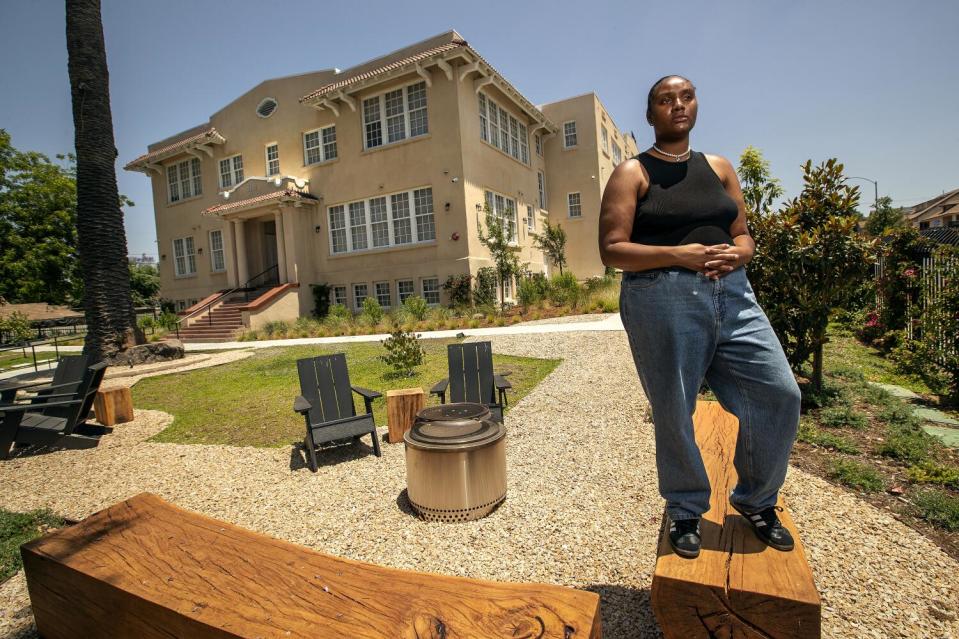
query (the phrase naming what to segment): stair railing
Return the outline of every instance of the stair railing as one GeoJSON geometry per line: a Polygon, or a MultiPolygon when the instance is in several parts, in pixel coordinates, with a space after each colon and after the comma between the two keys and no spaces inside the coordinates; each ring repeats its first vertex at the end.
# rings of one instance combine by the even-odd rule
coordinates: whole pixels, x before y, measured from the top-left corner
{"type": "Polygon", "coordinates": [[[264,283],[278,283],[278,265],[274,265],[252,277],[241,285],[235,287],[220,294],[199,308],[187,315],[177,320],[175,324],[175,332],[178,339],[180,336],[179,330],[182,323],[205,311],[209,310],[208,315],[208,325],[212,327],[212,312],[211,307],[228,296],[239,291],[244,292],[244,301],[249,302],[249,292],[258,288],[252,285],[262,278],[264,283]],[[266,275],[271,275],[271,277],[266,279],[266,275]],[[275,270],[277,276],[272,275],[275,270]]]}

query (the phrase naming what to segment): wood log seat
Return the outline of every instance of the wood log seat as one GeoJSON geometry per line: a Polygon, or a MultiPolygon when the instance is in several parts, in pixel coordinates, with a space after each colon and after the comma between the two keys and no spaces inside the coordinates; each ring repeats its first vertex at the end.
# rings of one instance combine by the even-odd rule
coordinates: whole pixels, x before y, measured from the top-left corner
{"type": "Polygon", "coordinates": [[[528,583],[502,583],[392,569],[334,557],[178,508],[151,494],[143,493],[99,512],[74,525],[51,533],[20,547],[38,633],[46,639],[135,637],[139,638],[401,638],[418,639],[515,638],[600,639],[599,595],[560,586],[528,583]]]}
{"type": "Polygon", "coordinates": [[[795,539],[795,548],[789,552],[779,552],[761,542],[743,518],[728,504],[728,496],[738,480],[732,463],[738,432],[738,420],[714,401],[699,401],[693,417],[696,439],[709,475],[712,489],[710,509],[704,516],[701,525],[702,550],[699,557],[691,560],[679,557],[670,548],[664,523],[660,533],[657,561],[651,591],[652,608],[666,638],[814,639],[820,637],[821,602],[794,523],[785,508],[778,516],[795,539]]]}

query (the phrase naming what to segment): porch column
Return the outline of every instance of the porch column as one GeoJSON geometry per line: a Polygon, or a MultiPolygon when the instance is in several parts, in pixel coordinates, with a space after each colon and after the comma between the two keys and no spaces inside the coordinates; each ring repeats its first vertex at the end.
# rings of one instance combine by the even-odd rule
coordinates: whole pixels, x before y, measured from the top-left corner
{"type": "Polygon", "coordinates": [[[288,283],[287,272],[285,238],[282,212],[278,209],[274,214],[277,249],[277,253],[278,279],[280,284],[288,283]]]}
{"type": "Polygon", "coordinates": [[[249,279],[247,253],[246,251],[244,221],[242,220],[233,221],[234,226],[236,247],[237,279],[237,286],[243,286],[249,279]]]}
{"type": "Polygon", "coordinates": [[[296,246],[295,227],[293,217],[293,211],[287,206],[283,206],[281,210],[284,223],[283,224],[285,242],[287,247],[287,269],[288,281],[292,283],[299,283],[298,268],[296,257],[296,246]]]}
{"type": "Polygon", "coordinates": [[[237,265],[236,254],[234,246],[235,237],[233,223],[227,220],[223,229],[223,239],[224,261],[227,278],[227,286],[231,289],[237,287],[237,265]]]}

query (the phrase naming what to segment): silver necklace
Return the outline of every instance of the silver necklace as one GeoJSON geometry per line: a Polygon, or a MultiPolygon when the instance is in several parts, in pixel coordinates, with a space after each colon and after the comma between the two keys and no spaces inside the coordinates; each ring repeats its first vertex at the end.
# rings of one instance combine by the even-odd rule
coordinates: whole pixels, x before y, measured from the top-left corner
{"type": "Polygon", "coordinates": [[[689,154],[692,148],[689,145],[683,153],[678,154],[674,154],[664,151],[654,144],[653,143],[653,148],[657,151],[662,154],[670,157],[677,161],[683,156],[689,154]]]}

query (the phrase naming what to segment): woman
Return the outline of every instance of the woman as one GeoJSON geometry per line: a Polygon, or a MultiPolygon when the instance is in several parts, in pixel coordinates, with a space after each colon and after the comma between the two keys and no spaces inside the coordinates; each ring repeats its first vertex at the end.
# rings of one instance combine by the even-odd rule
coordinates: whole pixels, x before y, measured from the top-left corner
{"type": "Polygon", "coordinates": [[[726,158],[690,150],[689,135],[696,122],[698,106],[694,85],[684,77],[672,75],[658,80],[649,91],[646,118],[654,130],[656,142],[650,149],[619,165],[611,175],[603,196],[600,219],[600,251],[604,264],[623,269],[620,310],[639,377],[652,407],[660,493],[666,501],[670,544],[678,555],[692,559],[700,554],[700,516],[709,509],[710,484],[694,435],[692,418],[701,382],[704,377],[724,408],[739,417],[740,429],[733,463],[740,479],[729,497],[731,505],[745,517],[761,540],[775,549],[789,551],[794,541],[777,516],[777,494],[782,485],[799,420],[800,392],[778,339],[756,299],[744,268],[756,249],[747,229],[745,205],[735,169],[726,158]]]}

